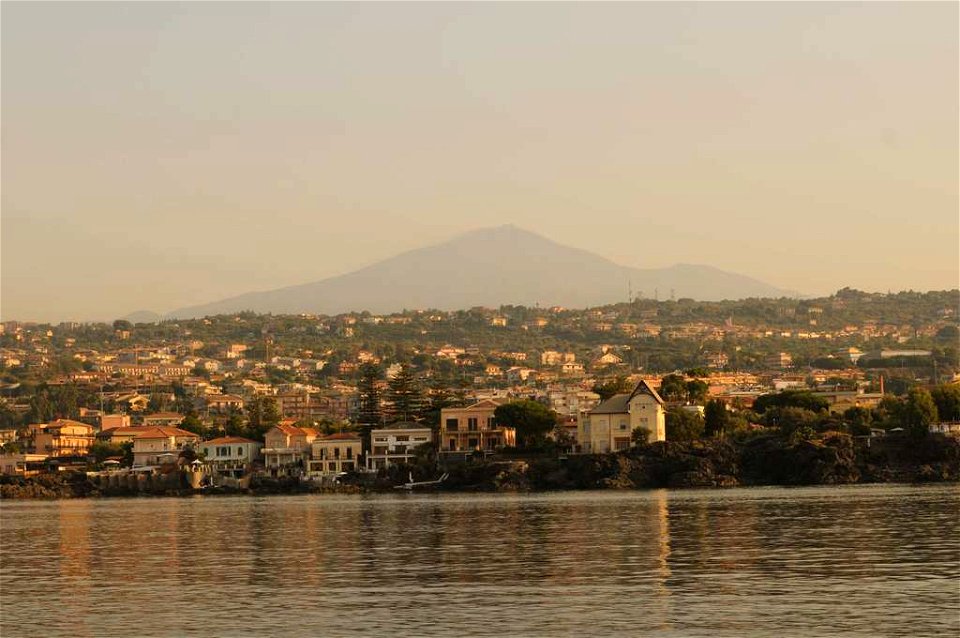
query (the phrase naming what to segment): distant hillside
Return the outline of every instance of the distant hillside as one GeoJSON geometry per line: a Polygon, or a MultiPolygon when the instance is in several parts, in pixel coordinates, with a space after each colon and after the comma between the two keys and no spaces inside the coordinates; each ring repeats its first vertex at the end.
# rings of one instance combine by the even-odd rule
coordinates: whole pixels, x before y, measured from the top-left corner
{"type": "Polygon", "coordinates": [[[160,314],[151,311],[141,310],[129,314],[122,318],[134,324],[143,323],[155,323],[159,321],[163,318],[160,314]]]}
{"type": "Polygon", "coordinates": [[[641,292],[651,298],[657,289],[662,300],[671,294],[706,301],[760,297],[796,296],[795,292],[780,289],[755,279],[706,266],[681,264],[659,269],[630,269],[587,251],[564,246],[536,234],[510,225],[470,232],[442,243],[407,252],[350,273],[306,284],[261,292],[253,292],[215,302],[179,309],[166,315],[170,318],[190,318],[249,310],[257,312],[334,314],[356,310],[380,313],[419,308],[451,310],[476,306],[533,305],[582,308],[626,300],[629,285],[636,294],[641,292]]]}

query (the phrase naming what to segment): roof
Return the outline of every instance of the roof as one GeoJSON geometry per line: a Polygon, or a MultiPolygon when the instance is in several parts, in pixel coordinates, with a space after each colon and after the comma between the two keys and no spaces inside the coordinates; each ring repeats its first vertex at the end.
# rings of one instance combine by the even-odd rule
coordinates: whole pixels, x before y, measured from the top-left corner
{"type": "Polygon", "coordinates": [[[316,437],[319,433],[314,428],[306,427],[299,427],[282,421],[274,427],[287,435],[307,435],[316,437]]]}
{"type": "Polygon", "coordinates": [[[618,394],[612,396],[606,400],[597,405],[594,409],[589,412],[592,414],[603,414],[626,413],[628,412],[627,404],[632,395],[630,394],[618,394]]]}
{"type": "Polygon", "coordinates": [[[185,416],[177,412],[158,412],[143,416],[144,419],[155,418],[179,418],[183,419],[185,416]]]}
{"type": "Polygon", "coordinates": [[[207,402],[228,401],[243,401],[243,397],[238,395],[230,394],[211,394],[204,397],[207,402]]]}
{"type": "Polygon", "coordinates": [[[601,403],[589,412],[592,414],[607,414],[628,413],[628,403],[635,397],[639,395],[647,395],[652,397],[659,404],[664,405],[664,401],[652,386],[646,380],[641,380],[630,394],[620,394],[614,395],[601,403]]]}
{"type": "Polygon", "coordinates": [[[361,436],[359,433],[351,432],[340,432],[321,437],[317,440],[361,440],[361,436]]]}
{"type": "Polygon", "coordinates": [[[225,436],[203,441],[206,444],[235,444],[258,443],[258,442],[247,438],[234,436],[225,436]]]}
{"type": "Polygon", "coordinates": [[[187,437],[199,438],[200,437],[192,432],[173,427],[158,426],[156,427],[147,427],[141,428],[141,433],[137,434],[135,438],[143,438],[141,439],[154,438],[187,437]]]}
{"type": "Polygon", "coordinates": [[[375,431],[410,430],[433,430],[430,426],[425,424],[412,422],[398,422],[374,428],[375,431]]]}
{"type": "Polygon", "coordinates": [[[659,404],[664,405],[664,401],[655,389],[645,380],[641,380],[630,395],[630,399],[640,394],[646,394],[654,398],[659,404]]]}
{"type": "Polygon", "coordinates": [[[118,427],[106,428],[100,432],[100,436],[127,435],[136,435],[148,429],[141,426],[116,426],[118,427]]]}
{"type": "Polygon", "coordinates": [[[57,419],[46,425],[49,427],[80,426],[88,428],[93,428],[89,424],[74,420],[68,419],[57,419]]]}

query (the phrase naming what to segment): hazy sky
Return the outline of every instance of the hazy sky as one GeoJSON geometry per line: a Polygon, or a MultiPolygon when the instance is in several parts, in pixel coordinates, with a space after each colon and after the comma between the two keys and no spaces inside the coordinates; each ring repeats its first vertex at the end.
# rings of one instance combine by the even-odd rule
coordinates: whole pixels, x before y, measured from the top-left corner
{"type": "Polygon", "coordinates": [[[814,295],[849,286],[870,290],[952,288],[958,286],[958,3],[527,4],[231,3],[2,3],[2,318],[28,320],[111,319],[137,309],[163,311],[250,291],[316,280],[475,228],[512,223],[633,267],[703,262],[814,295]]]}

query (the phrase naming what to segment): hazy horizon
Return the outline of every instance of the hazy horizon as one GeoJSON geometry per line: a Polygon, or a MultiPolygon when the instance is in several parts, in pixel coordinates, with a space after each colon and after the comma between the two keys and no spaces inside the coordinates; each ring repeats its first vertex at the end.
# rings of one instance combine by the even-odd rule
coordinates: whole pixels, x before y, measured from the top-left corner
{"type": "Polygon", "coordinates": [[[960,191],[957,3],[532,4],[230,3],[4,3],[2,10],[2,318],[41,321],[113,319],[137,310],[166,311],[245,293],[320,280],[473,230],[510,223],[628,266],[648,269],[679,263],[707,264],[812,296],[848,286],[870,291],[954,289],[958,286],[960,191]]]}

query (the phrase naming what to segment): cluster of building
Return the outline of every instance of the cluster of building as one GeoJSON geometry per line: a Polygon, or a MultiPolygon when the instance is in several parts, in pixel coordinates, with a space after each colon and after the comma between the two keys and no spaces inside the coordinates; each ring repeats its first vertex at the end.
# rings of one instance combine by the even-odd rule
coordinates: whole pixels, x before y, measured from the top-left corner
{"type": "MultiPolygon", "coordinates": [[[[133,470],[146,470],[177,462],[187,448],[214,474],[235,478],[256,472],[272,477],[298,477],[324,480],[355,471],[376,472],[394,465],[411,463],[421,445],[433,443],[441,460],[447,462],[488,455],[517,444],[515,427],[497,422],[494,411],[509,400],[490,398],[462,407],[443,408],[437,430],[419,423],[398,423],[370,430],[367,441],[358,430],[324,434],[314,428],[300,425],[293,419],[285,419],[265,433],[263,442],[237,436],[222,436],[205,440],[196,434],[178,427],[185,417],[176,413],[147,414],[134,426],[127,415],[108,415],[99,419],[108,426],[100,428],[82,421],[60,419],[44,424],[30,424],[17,440],[25,452],[0,455],[0,473],[26,475],[52,469],[83,469],[88,466],[95,442],[131,445],[133,470]]],[[[567,426],[578,451],[598,453],[630,448],[634,429],[644,428],[650,441],[665,440],[665,404],[652,385],[642,379],[631,393],[616,395],[601,403],[567,426]]],[[[122,459],[110,458],[105,463],[119,468],[122,459]]]]}

